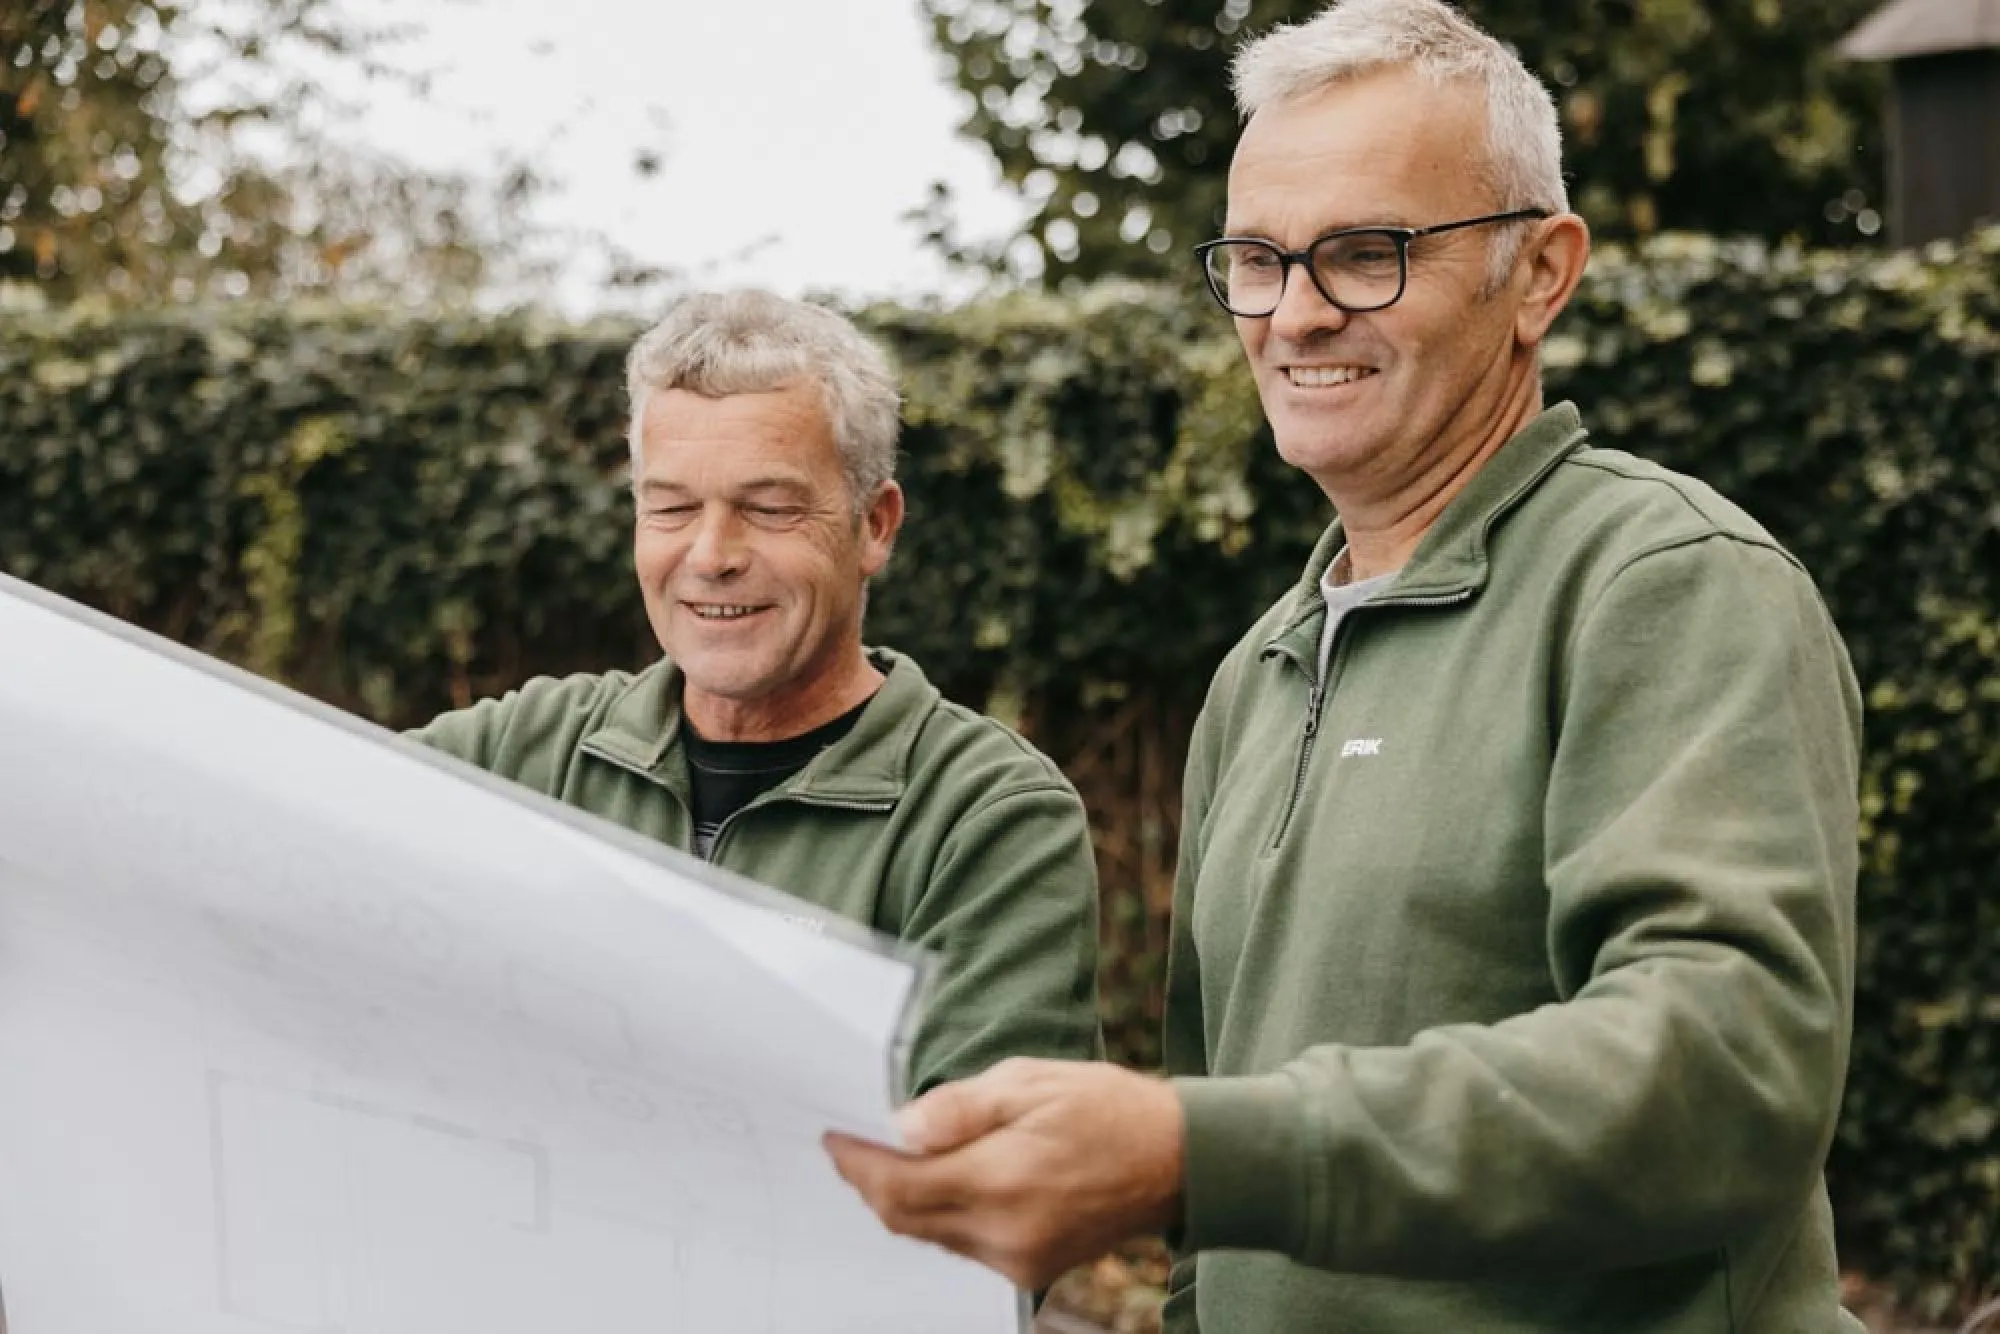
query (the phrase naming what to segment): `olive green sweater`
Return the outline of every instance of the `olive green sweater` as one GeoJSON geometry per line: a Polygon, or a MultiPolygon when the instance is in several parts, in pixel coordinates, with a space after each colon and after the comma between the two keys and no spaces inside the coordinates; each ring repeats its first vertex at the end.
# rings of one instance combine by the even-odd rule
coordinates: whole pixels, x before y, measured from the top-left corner
{"type": "MultiPolygon", "coordinates": [[[[911,1054],[908,1093],[971,1075],[1010,1055],[1087,1059],[1101,1051],[1096,1007],[1097,899],[1093,853],[1083,808],[1073,789],[1049,760],[1004,726],[942,698],[911,659],[878,649],[871,654],[887,678],[846,736],[723,822],[711,862],[940,955],[911,1054]]],[[[693,846],[689,783],[681,725],[681,674],[668,660],[639,673],[535,679],[514,692],[438,718],[415,735],[438,749],[683,851],[693,846]]]]}
{"type": "Polygon", "coordinates": [[[1321,573],[1343,540],[1330,530],[1297,589],[1262,618],[1219,668],[1192,742],[1170,969],[1166,1053],[1188,1121],[1184,1230],[1167,1327],[1209,1334],[1818,1331],[1860,1328],[1839,1310],[1832,1226],[1821,1174],[1842,1091],[1851,1025],[1860,700],[1843,647],[1807,575],[1758,525],[1707,487],[1622,453],[1588,447],[1576,411],[1565,403],[1543,414],[1492,458],[1448,508],[1397,578],[1340,624],[1326,679],[1317,679],[1321,573]]]}

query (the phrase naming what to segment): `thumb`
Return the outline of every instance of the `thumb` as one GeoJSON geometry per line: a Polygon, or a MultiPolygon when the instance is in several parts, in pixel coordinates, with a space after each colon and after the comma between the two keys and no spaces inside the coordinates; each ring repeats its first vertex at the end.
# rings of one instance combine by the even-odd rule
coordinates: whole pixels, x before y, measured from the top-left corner
{"type": "Polygon", "coordinates": [[[1024,1109],[1020,1071],[1009,1068],[1009,1062],[964,1081],[938,1086],[900,1109],[895,1119],[908,1151],[921,1154],[938,1154],[958,1149],[1012,1122],[1024,1109]]]}

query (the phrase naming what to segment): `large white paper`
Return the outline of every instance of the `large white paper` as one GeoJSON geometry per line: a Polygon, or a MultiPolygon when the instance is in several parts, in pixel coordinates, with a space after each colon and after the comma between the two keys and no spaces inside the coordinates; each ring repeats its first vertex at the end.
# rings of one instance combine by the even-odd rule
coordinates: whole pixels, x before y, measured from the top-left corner
{"type": "Polygon", "coordinates": [[[833,1127],[892,1142],[892,1084],[923,961],[847,926],[272,687],[0,577],[0,1295],[11,1334],[386,1334],[803,1331],[1015,1333],[1023,1326],[1020,1297],[997,1276],[940,1251],[889,1236],[831,1170],[818,1138],[833,1127]]]}

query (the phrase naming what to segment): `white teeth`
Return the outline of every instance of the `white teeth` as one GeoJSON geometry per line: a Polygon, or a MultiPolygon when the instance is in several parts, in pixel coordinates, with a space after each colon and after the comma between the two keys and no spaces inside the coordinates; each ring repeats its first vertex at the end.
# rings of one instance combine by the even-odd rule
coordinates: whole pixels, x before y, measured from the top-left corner
{"type": "Polygon", "coordinates": [[[697,616],[706,619],[715,619],[722,620],[733,619],[750,614],[759,608],[748,606],[712,604],[689,604],[697,616]]]}
{"type": "Polygon", "coordinates": [[[1302,387],[1324,387],[1345,384],[1375,373],[1374,368],[1353,366],[1336,366],[1332,367],[1288,367],[1288,375],[1293,384],[1302,387]]]}

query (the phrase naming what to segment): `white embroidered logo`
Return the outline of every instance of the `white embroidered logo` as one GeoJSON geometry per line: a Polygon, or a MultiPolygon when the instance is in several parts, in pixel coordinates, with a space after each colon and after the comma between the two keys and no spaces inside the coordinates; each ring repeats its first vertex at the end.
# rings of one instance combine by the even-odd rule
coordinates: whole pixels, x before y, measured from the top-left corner
{"type": "Polygon", "coordinates": [[[1358,756],[1378,756],[1381,752],[1382,738],[1357,738],[1345,741],[1340,752],[1341,757],[1358,756]]]}

